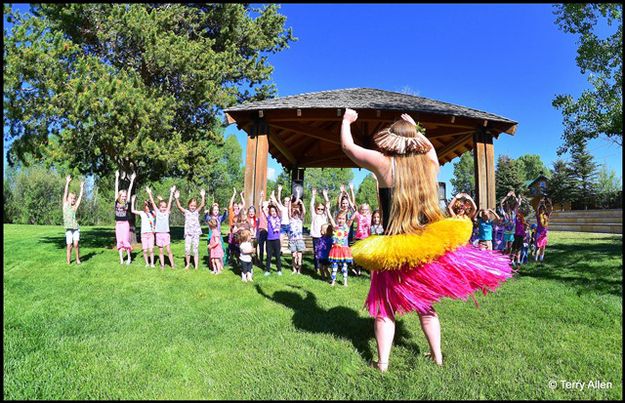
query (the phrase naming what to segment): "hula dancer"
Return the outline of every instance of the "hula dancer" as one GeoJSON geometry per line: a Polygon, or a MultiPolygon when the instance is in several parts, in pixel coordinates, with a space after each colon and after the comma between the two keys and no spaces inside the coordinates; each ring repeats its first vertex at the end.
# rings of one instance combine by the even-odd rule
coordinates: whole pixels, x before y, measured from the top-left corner
{"type": "Polygon", "coordinates": [[[374,135],[373,140],[379,150],[366,149],[355,144],[352,137],[350,125],[357,119],[357,112],[347,108],[342,121],[341,136],[342,149],[357,165],[373,172],[379,180],[379,196],[386,235],[370,237],[355,244],[353,248],[354,261],[371,271],[371,287],[365,304],[373,318],[378,351],[377,369],[387,371],[395,329],[395,315],[414,311],[419,314],[421,325],[430,346],[430,358],[442,366],[440,323],[432,305],[444,297],[465,300],[476,291],[494,290],[504,281],[512,276],[509,258],[495,251],[481,250],[466,243],[471,235],[472,225],[470,220],[445,217],[439,206],[437,177],[439,165],[435,149],[423,134],[423,129],[415,123],[409,115],[403,114],[402,119],[374,135]]]}

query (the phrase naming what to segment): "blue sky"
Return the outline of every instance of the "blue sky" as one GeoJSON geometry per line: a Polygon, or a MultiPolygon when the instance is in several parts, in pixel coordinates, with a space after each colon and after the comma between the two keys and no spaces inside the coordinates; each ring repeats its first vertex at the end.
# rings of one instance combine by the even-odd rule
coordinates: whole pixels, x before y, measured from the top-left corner
{"type": "MultiPolygon", "coordinates": [[[[589,85],[575,63],[577,37],[560,31],[555,24],[552,4],[501,4],[497,5],[441,4],[363,4],[283,4],[280,10],[298,39],[286,50],[269,58],[275,68],[273,78],[281,97],[308,92],[347,88],[366,87],[399,92],[406,91],[421,96],[487,111],[519,122],[515,136],[503,134],[495,142],[495,158],[502,154],[515,158],[528,153],[539,154],[548,168],[557,157],[556,150],[561,143],[562,115],[550,103],[557,94],[572,94],[575,98],[589,85]]],[[[622,178],[622,151],[606,140],[599,139],[590,142],[589,147],[598,164],[605,163],[622,178]]],[[[442,166],[439,180],[447,182],[448,197],[451,190],[450,180],[456,159],[442,166]]],[[[225,132],[235,134],[245,147],[245,134],[232,125],[225,132]]],[[[282,168],[275,160],[270,160],[269,166],[276,175],[282,168]]],[[[359,184],[368,171],[355,171],[355,184],[359,184]]]]}
{"type": "MultiPolygon", "coordinates": [[[[487,111],[519,122],[515,135],[502,134],[495,142],[495,159],[503,153],[515,159],[524,154],[539,154],[548,168],[557,157],[556,150],[561,143],[562,115],[550,104],[557,94],[572,94],[575,98],[589,85],[575,63],[577,36],[560,31],[556,26],[552,5],[544,4],[283,4],[280,10],[298,40],[281,53],[270,55],[269,61],[274,67],[273,79],[281,96],[317,91],[363,87],[408,93],[487,111]]],[[[605,164],[622,178],[622,149],[602,138],[589,142],[589,148],[598,164],[605,164]]],[[[447,182],[448,198],[452,188],[449,182],[457,159],[442,166],[439,180],[447,182]]],[[[230,124],[225,135],[236,134],[245,154],[246,134],[230,124]]],[[[283,169],[275,160],[269,159],[269,175],[274,177],[283,169]]],[[[354,184],[358,186],[368,171],[355,170],[354,184]]],[[[19,9],[27,9],[27,5],[19,5],[19,9]]]]}

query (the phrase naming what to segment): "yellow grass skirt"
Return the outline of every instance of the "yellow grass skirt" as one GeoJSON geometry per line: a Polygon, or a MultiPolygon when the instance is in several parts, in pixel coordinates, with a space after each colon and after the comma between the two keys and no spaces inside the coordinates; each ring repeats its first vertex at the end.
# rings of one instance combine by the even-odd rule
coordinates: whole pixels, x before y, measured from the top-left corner
{"type": "Polygon", "coordinates": [[[407,266],[414,267],[420,264],[431,262],[446,253],[466,244],[469,240],[472,233],[473,225],[470,220],[463,218],[447,218],[427,225],[421,234],[375,235],[356,242],[352,247],[352,255],[355,262],[369,271],[392,270],[398,270],[407,266]]]}

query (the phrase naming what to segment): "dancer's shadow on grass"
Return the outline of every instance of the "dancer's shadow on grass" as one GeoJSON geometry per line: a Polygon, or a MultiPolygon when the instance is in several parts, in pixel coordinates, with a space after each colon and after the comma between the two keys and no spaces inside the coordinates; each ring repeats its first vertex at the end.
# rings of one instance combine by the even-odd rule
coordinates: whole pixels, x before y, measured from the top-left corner
{"type": "MultiPolygon", "coordinates": [[[[257,292],[266,298],[293,310],[292,322],[298,329],[313,333],[327,334],[349,340],[365,361],[370,362],[374,356],[374,352],[369,348],[369,341],[374,338],[373,325],[373,318],[362,318],[357,311],[343,306],[337,306],[327,310],[319,306],[315,295],[299,286],[289,285],[290,287],[302,290],[307,294],[303,298],[298,292],[286,291],[277,291],[271,296],[264,292],[257,283],[255,287],[257,292]]],[[[401,321],[396,321],[394,345],[414,350],[416,356],[420,353],[417,345],[409,342],[410,335],[401,321]]]]}

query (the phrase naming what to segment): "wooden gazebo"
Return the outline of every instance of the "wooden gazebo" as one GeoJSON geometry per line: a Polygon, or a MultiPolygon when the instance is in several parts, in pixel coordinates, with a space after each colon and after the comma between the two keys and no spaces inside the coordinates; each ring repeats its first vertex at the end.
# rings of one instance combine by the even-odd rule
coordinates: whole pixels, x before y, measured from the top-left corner
{"type": "Polygon", "coordinates": [[[515,134],[517,122],[486,112],[418,96],[367,88],[356,88],[308,93],[242,104],[225,110],[228,125],[236,122],[238,128],[245,131],[248,135],[244,191],[248,201],[256,203],[261,190],[266,191],[268,152],[286,169],[290,170],[294,179],[302,179],[305,167],[357,167],[343,152],[340,143],[340,125],[345,108],[352,108],[358,112],[359,118],[352,126],[355,143],[372,148],[371,136],[377,131],[389,125],[400,117],[401,113],[408,113],[426,129],[426,134],[436,149],[441,165],[470,150],[474,152],[476,197],[479,208],[495,208],[495,167],[493,141],[502,133],[515,134]]]}

